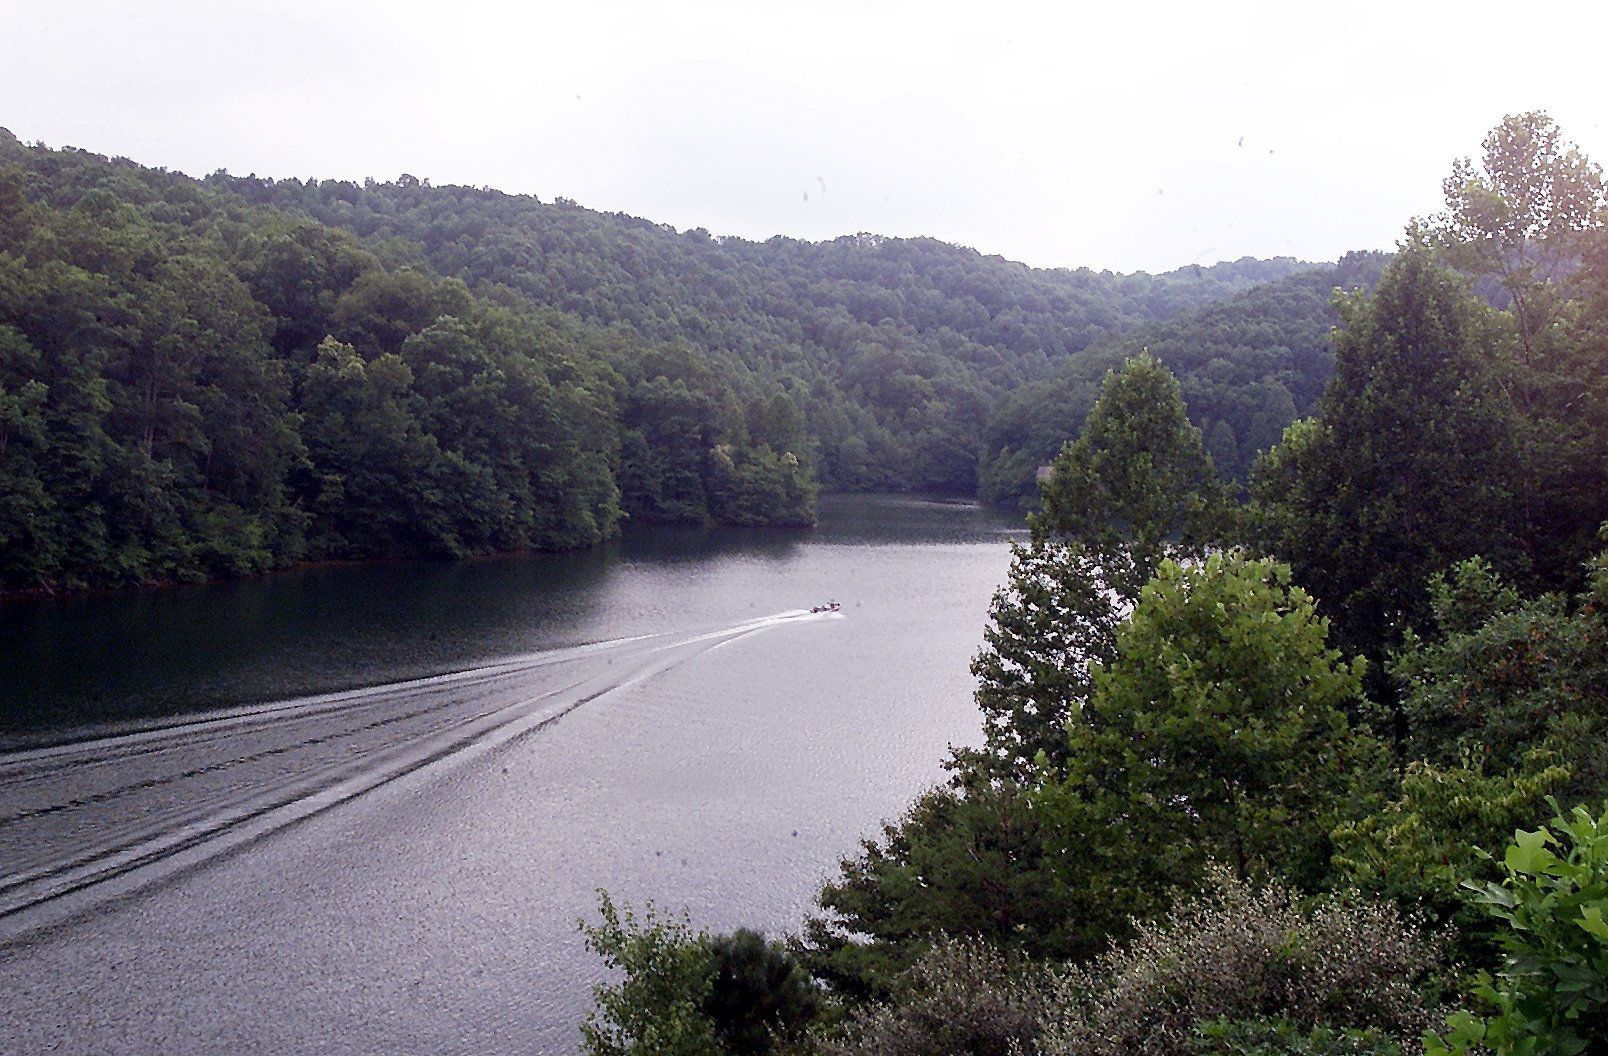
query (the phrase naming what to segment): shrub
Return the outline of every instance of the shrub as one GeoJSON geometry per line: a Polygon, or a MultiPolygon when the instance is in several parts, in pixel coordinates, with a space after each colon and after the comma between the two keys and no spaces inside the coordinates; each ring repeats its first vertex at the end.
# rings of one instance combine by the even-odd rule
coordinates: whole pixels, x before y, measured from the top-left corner
{"type": "Polygon", "coordinates": [[[800,964],[782,947],[749,930],[714,936],[692,929],[686,919],[663,918],[649,905],[639,918],[630,908],[618,909],[605,891],[600,893],[600,925],[581,924],[588,944],[618,976],[617,982],[594,986],[595,1009],[581,1027],[587,1056],[764,1056],[780,1043],[800,1038],[820,1013],[819,991],[800,964]]]}
{"type": "Polygon", "coordinates": [[[720,1056],[712,1021],[703,1013],[701,1006],[711,987],[710,957],[702,933],[694,932],[686,921],[659,917],[650,903],[639,919],[631,909],[618,910],[606,892],[599,892],[601,924],[594,926],[582,925],[588,947],[601,956],[608,967],[624,975],[616,984],[599,984],[593,988],[596,1007],[582,1026],[583,1047],[588,1056],[626,1056],[630,1053],[652,1053],[656,1056],[720,1056]]]}
{"type": "Polygon", "coordinates": [[[1391,905],[1348,896],[1328,897],[1304,908],[1291,891],[1276,883],[1257,889],[1214,866],[1208,890],[1176,907],[1164,921],[1139,924],[1133,941],[1061,976],[1052,992],[1047,1027],[1040,1041],[1041,1052],[1055,1056],[1188,1056],[1200,1024],[1215,1019],[1281,1018],[1307,1031],[1320,1025],[1378,1031],[1386,1040],[1415,1039],[1431,1021],[1442,941],[1427,935],[1391,905]]]}
{"type": "Polygon", "coordinates": [[[1031,1053],[1044,1014],[1046,981],[1044,970],[975,938],[947,938],[939,941],[897,980],[890,1000],[863,1008],[852,1016],[841,1035],[822,1041],[821,1056],[939,1056],[946,1053],[973,1056],[1006,1056],[1031,1053]]]}
{"type": "Polygon", "coordinates": [[[1401,1056],[1402,1046],[1375,1029],[1359,1030],[1324,1026],[1304,1027],[1282,1019],[1236,1020],[1220,1019],[1198,1025],[1190,1043],[1191,1056],[1401,1056]]]}

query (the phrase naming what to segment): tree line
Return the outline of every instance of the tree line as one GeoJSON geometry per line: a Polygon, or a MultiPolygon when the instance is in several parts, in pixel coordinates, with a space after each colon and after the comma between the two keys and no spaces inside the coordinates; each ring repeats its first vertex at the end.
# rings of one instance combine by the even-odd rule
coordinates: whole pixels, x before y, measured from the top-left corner
{"type": "Polygon", "coordinates": [[[617,970],[582,1033],[589,1053],[1062,1054],[1069,1056],[1595,1056],[1608,1051],[1608,473],[1608,209],[1602,175],[1542,113],[1510,115],[1445,182],[1445,210],[1411,225],[1372,293],[1340,294],[1334,372],[1308,417],[1290,425],[1238,489],[1218,471],[1207,435],[1186,415],[1181,382],[1158,357],[1140,352],[1106,374],[1076,439],[1058,453],[973,663],[984,738],[948,759],[950,777],[843,861],[801,934],[779,942],[749,933],[714,937],[663,911],[627,916],[607,902],[589,941],[617,970]]]}
{"type": "Polygon", "coordinates": [[[0,589],[55,589],[244,575],[307,559],[584,547],[614,535],[623,521],[738,524],[813,524],[817,480],[799,409],[784,387],[735,362],[559,313],[509,289],[443,277],[394,244],[365,243],[345,231],[170,174],[77,152],[27,148],[0,136],[0,589]]]}
{"type": "Polygon", "coordinates": [[[0,516],[0,590],[73,588],[250,574],[298,560],[584,546],[614,534],[622,523],[810,524],[818,488],[950,492],[1018,502],[1059,438],[1077,430],[1099,376],[1135,340],[1148,341],[1184,372],[1189,398],[1224,464],[1242,464],[1307,407],[1326,370],[1327,291],[1336,283],[1367,284],[1379,265],[1369,257],[1322,269],[1287,259],[1238,261],[1158,275],[1035,269],[935,241],[859,235],[816,244],[781,238],[757,244],[482,188],[436,187],[407,175],[391,183],[211,176],[201,180],[79,150],[26,146],[0,131],[0,516]]]}

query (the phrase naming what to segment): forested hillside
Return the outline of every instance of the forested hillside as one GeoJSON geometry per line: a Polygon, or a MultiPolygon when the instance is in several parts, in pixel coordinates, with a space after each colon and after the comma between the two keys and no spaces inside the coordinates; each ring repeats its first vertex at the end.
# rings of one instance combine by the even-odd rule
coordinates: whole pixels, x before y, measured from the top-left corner
{"type": "MultiPolygon", "coordinates": [[[[1334,279],[1294,260],[1244,261],[1153,276],[1035,269],[934,241],[854,236],[818,244],[778,238],[759,245],[484,189],[433,186],[406,176],[391,184],[187,176],[76,150],[26,146],[4,133],[0,154],[0,589],[81,587],[246,574],[309,558],[430,555],[585,546],[613,535],[624,521],[741,524],[810,523],[817,488],[976,491],[985,426],[1008,395],[1128,333],[1276,283],[1306,279],[1313,301],[1334,279]]],[[[1287,385],[1302,395],[1262,410],[1276,434],[1316,383],[1248,334],[1211,373],[1226,405],[1287,385]]],[[[1051,449],[1077,429],[1057,406],[1042,447],[1051,449]]]]}
{"type": "Polygon", "coordinates": [[[1099,393],[1104,374],[1147,348],[1178,377],[1191,421],[1201,430],[1218,472],[1236,481],[1245,481],[1257,454],[1277,444],[1287,424],[1311,413],[1334,368],[1331,331],[1341,321],[1332,301],[1336,290],[1372,289],[1389,257],[1378,252],[1349,254],[1337,264],[1291,275],[1163,322],[1151,323],[1097,342],[1082,356],[1066,359],[1051,378],[1017,389],[991,415],[984,432],[979,494],[995,504],[1031,508],[1039,501],[1034,471],[1052,461],[1068,438],[1076,436],[1099,393]]]}
{"type": "Polygon", "coordinates": [[[823,482],[840,488],[974,492],[982,427],[1002,397],[1100,340],[1143,323],[1159,321],[1312,267],[1289,259],[1239,261],[1160,275],[1036,269],[930,239],[893,239],[861,234],[816,244],[778,237],[761,244],[675,229],[625,215],[597,213],[562,199],[549,203],[487,189],[432,186],[406,175],[394,183],[272,181],[216,175],[206,181],[251,201],[300,212],[373,241],[407,245],[429,268],[475,287],[496,283],[600,325],[623,324],[648,341],[685,341],[706,356],[740,365],[778,384],[803,412],[823,482]]]}

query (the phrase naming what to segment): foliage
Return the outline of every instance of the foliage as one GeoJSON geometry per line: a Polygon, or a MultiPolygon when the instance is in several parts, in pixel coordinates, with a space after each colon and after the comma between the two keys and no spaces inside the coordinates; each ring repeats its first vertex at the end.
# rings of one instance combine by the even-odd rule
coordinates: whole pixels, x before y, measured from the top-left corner
{"type": "Polygon", "coordinates": [[[629,908],[618,910],[606,892],[600,892],[600,923],[582,926],[588,946],[618,978],[593,987],[596,1007],[582,1027],[585,1050],[593,1056],[622,1056],[626,1053],[672,1056],[761,1056],[800,1038],[822,1014],[819,990],[795,958],[783,947],[746,928],[722,936],[693,931],[687,921],[659,916],[650,903],[640,918],[629,908]]]}
{"type": "Polygon", "coordinates": [[[595,926],[582,925],[588,947],[602,958],[607,968],[624,976],[615,983],[596,984],[593,991],[597,1007],[582,1026],[584,1049],[591,1056],[649,1056],[721,1056],[714,1022],[702,1010],[713,984],[710,957],[702,933],[694,933],[686,922],[659,917],[650,905],[640,919],[631,909],[618,910],[606,892],[599,892],[601,922],[595,926]]]}
{"type": "Polygon", "coordinates": [[[734,932],[705,939],[713,975],[701,1008],[714,1024],[716,1035],[724,1051],[735,1056],[764,1056],[780,1043],[796,1040],[822,1013],[821,993],[801,964],[780,944],[767,941],[763,935],[745,928],[734,932]]]}
{"type": "Polygon", "coordinates": [[[1091,689],[1090,664],[1108,662],[1115,657],[1116,631],[1124,610],[1110,579],[1109,567],[1121,554],[1098,559],[1082,546],[1037,538],[1027,545],[1014,547],[1007,582],[993,597],[983,650],[972,660],[971,671],[978,680],[976,700],[983,717],[983,748],[958,750],[955,765],[981,773],[998,774],[1022,783],[1031,779],[1042,764],[1057,770],[1064,766],[1069,748],[1066,731],[1068,721],[1077,714],[1091,689]]]}
{"type": "Polygon", "coordinates": [[[1199,428],[1217,470],[1228,479],[1246,481],[1255,455],[1277,443],[1286,425],[1312,411],[1333,369],[1332,330],[1340,319],[1332,304],[1334,290],[1372,289],[1388,257],[1379,253],[1351,253],[1335,265],[1289,275],[1182,314],[1101,338],[1082,354],[1063,360],[1050,378],[1021,386],[992,409],[985,428],[979,493],[985,500],[1026,509],[1037,506],[1036,467],[1051,462],[1067,438],[1076,436],[1099,393],[1101,376],[1115,365],[1142,352],[1150,353],[1178,378],[1191,421],[1199,428]]]}
{"type": "Polygon", "coordinates": [[[1187,419],[1176,379],[1149,354],[1141,354],[1108,375],[1079,437],[1057,456],[1043,490],[1042,510],[1030,519],[1036,538],[1065,539],[1083,544],[1107,566],[1113,588],[1130,602],[1170,550],[1189,554],[1220,538],[1225,497],[1198,431],[1187,419]]]}
{"type": "Polygon", "coordinates": [[[1433,922],[1454,927],[1452,948],[1456,961],[1474,968],[1493,964],[1495,928],[1471,903],[1461,885],[1470,878],[1481,879],[1495,875],[1483,848],[1498,846],[1504,833],[1544,815],[1546,799],[1567,783],[1571,772],[1555,747],[1541,744],[1528,753],[1513,770],[1492,771],[1481,761],[1468,756],[1445,766],[1413,760],[1404,768],[1396,795],[1371,813],[1343,821],[1334,832],[1334,868],[1344,879],[1364,890],[1420,910],[1433,922]]]}
{"type": "Polygon", "coordinates": [[[1446,209],[1428,223],[1449,261],[1494,287],[1515,352],[1505,364],[1503,384],[1514,406],[1513,441],[1516,448],[1514,522],[1530,571],[1541,585],[1554,588],[1574,585],[1598,525],[1608,516],[1608,376],[1601,367],[1601,320],[1606,306],[1593,292],[1602,282],[1595,246],[1608,238],[1608,190],[1599,167],[1584,156],[1545,112],[1509,115],[1485,138],[1480,166],[1465,158],[1457,163],[1444,184],[1446,209]]]}
{"type": "Polygon", "coordinates": [[[1608,804],[1596,818],[1583,807],[1575,807],[1568,818],[1557,815],[1550,826],[1517,831],[1504,856],[1502,882],[1469,883],[1481,905],[1502,924],[1503,963],[1495,978],[1483,974],[1475,993],[1493,1012],[1483,1017],[1464,1010],[1448,1019],[1448,1035],[1426,1037],[1426,1053],[1433,1056],[1488,1050],[1502,1056],[1573,1056],[1602,1053],[1608,1042],[1608,804]]]}
{"type": "Polygon", "coordinates": [[[1288,429],[1283,444],[1260,458],[1251,483],[1253,534],[1262,546],[1292,566],[1296,580],[1324,602],[1343,645],[1376,658],[1407,628],[1422,627],[1430,614],[1426,583],[1430,574],[1476,554],[1511,560],[1506,503],[1512,459],[1502,404],[1491,365],[1492,343],[1486,312],[1455,275],[1435,263],[1427,249],[1410,242],[1387,269],[1373,298],[1347,297],[1338,302],[1345,328],[1337,335],[1336,374],[1320,404],[1320,418],[1288,429]]]}
{"type": "Polygon", "coordinates": [[[1309,889],[1321,886],[1328,874],[1329,834],[1337,822],[1358,812],[1375,796],[1384,757],[1377,742],[1349,718],[1360,710],[1361,661],[1346,662],[1326,642],[1326,627],[1309,596],[1291,585],[1286,567],[1228,552],[1188,567],[1166,561],[1117,635],[1115,661],[1094,668],[1092,696],[1070,727],[1070,753],[1065,776],[1047,785],[1040,794],[1069,888],[1093,884],[1142,918],[1163,909],[1173,888],[1195,886],[1209,860],[1226,861],[1240,878],[1285,874],[1309,889]]]}
{"type": "Polygon", "coordinates": [[[1377,1030],[1335,1029],[1325,1025],[1303,1027],[1284,1019],[1263,1019],[1241,1020],[1219,1019],[1197,1025],[1189,1049],[1191,1056],[1402,1056],[1402,1045],[1387,1038],[1377,1030]]]}
{"type": "Polygon", "coordinates": [[[1391,905],[1349,896],[1332,896],[1304,905],[1290,889],[1274,883],[1259,889],[1220,869],[1209,871],[1207,890],[1174,907],[1164,921],[1138,924],[1132,941],[1062,975],[1053,987],[1040,1052],[1057,1056],[1174,1056],[1199,1051],[1197,1030],[1214,1020],[1278,1018],[1310,1032],[1317,1025],[1375,1031],[1394,1042],[1414,1039],[1431,1020],[1436,1001],[1440,946],[1391,905]]]}
{"type": "Polygon", "coordinates": [[[816,465],[788,379],[773,371],[762,377],[726,356],[707,356],[561,314],[507,289],[439,275],[414,244],[373,241],[283,210],[248,204],[221,180],[205,184],[80,152],[25,148],[0,134],[7,236],[0,274],[0,590],[71,588],[258,573],[302,558],[433,555],[587,546],[614,535],[622,519],[813,524],[816,465]]]}
{"type": "Polygon", "coordinates": [[[1004,953],[975,938],[944,938],[936,942],[913,966],[896,979],[886,1000],[856,1010],[839,1035],[823,1038],[818,1050],[825,1056],[936,1056],[940,1054],[973,1054],[977,1056],[1028,1056],[1035,1051],[1034,1043],[1046,1010],[1047,973],[1035,964],[1004,953]]]}
{"type": "Polygon", "coordinates": [[[1431,604],[1439,636],[1427,639],[1412,636],[1392,665],[1392,675],[1403,688],[1403,709],[1408,722],[1408,754],[1444,764],[1460,753],[1477,753],[1492,769],[1513,769],[1541,743],[1553,743],[1572,770],[1571,782],[1558,793],[1564,799],[1593,801],[1608,794],[1608,760],[1592,748],[1608,739],[1608,595],[1601,581],[1571,600],[1555,593],[1524,599],[1483,561],[1476,558],[1431,581],[1431,604]]]}
{"type": "Polygon", "coordinates": [[[1434,919],[1457,924],[1459,959],[1472,966],[1495,967],[1497,922],[1472,902],[1463,882],[1498,879],[1490,854],[1517,828],[1530,828],[1549,816],[1548,797],[1591,802],[1608,796],[1608,762],[1601,747],[1608,735],[1608,618],[1600,581],[1571,601],[1551,593],[1527,599],[1476,558],[1434,579],[1431,589],[1435,634],[1422,638],[1412,634],[1392,665],[1408,727],[1402,748],[1409,759],[1398,795],[1379,812],[1342,825],[1336,833],[1337,866],[1360,887],[1425,907],[1434,919]]]}
{"type": "Polygon", "coordinates": [[[1001,949],[1039,958],[1083,957],[1100,950],[1108,928],[1120,923],[1120,906],[1074,900],[1058,889],[1043,819],[1019,786],[978,780],[965,788],[936,788],[921,797],[898,823],[885,826],[881,840],[864,840],[859,856],[843,860],[839,877],[825,886],[817,899],[824,912],[808,922],[805,935],[809,968],[840,994],[854,1001],[888,997],[899,975],[913,966],[940,936],[975,937],[1001,949]]]}

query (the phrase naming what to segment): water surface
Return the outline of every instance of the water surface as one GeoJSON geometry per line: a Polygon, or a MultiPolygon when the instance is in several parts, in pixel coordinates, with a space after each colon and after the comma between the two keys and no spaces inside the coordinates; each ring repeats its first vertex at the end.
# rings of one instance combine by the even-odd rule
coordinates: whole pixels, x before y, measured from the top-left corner
{"type": "Polygon", "coordinates": [[[657,532],[636,534],[607,552],[458,563],[319,568],[251,582],[4,608],[6,720],[13,734],[102,723],[178,721],[185,713],[488,665],[502,658],[642,635],[715,635],[709,648],[688,649],[547,727],[477,755],[452,756],[50,928],[0,941],[0,1048],[7,1052],[244,1052],[431,1053],[573,1052],[597,967],[574,927],[603,886],[623,900],[686,908],[698,926],[795,930],[836,861],[940,775],[945,746],[978,736],[967,663],[979,644],[989,596],[1004,576],[1013,528],[976,509],[915,499],[829,500],[817,532],[657,532]],[[834,598],[845,603],[843,619],[779,622],[756,634],[729,635],[742,622],[834,598]]]}

